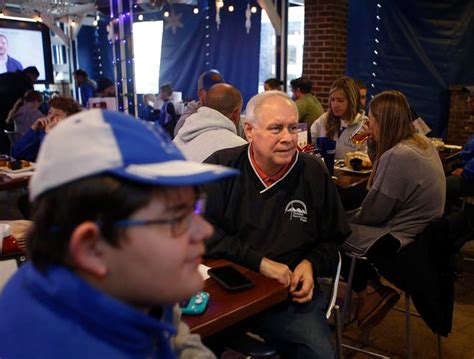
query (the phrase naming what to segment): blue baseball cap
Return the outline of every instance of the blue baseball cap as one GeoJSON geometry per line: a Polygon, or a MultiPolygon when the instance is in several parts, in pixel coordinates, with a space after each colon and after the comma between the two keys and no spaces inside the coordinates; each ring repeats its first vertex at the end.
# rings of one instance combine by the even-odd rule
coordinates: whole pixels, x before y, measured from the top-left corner
{"type": "Polygon", "coordinates": [[[219,72],[218,70],[212,69],[203,73],[202,73],[198,79],[198,90],[203,89],[207,91],[209,88],[216,84],[220,83],[224,83],[224,80],[222,76],[219,72]]]}
{"type": "Polygon", "coordinates": [[[95,175],[106,174],[149,185],[176,186],[198,185],[238,174],[238,170],[225,167],[186,160],[161,127],[149,122],[138,120],[131,116],[121,113],[95,109],[78,113],[60,122],[45,138],[40,149],[35,171],[29,183],[29,199],[33,201],[45,192],[73,181],[95,175]]]}

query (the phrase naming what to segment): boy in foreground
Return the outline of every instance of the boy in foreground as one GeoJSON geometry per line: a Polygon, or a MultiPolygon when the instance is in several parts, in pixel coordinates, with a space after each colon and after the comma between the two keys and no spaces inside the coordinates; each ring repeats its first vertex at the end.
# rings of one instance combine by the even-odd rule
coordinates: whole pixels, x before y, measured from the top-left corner
{"type": "Polygon", "coordinates": [[[5,287],[0,298],[0,358],[214,358],[213,354],[203,346],[198,336],[190,334],[186,325],[180,322],[179,311],[173,304],[191,296],[202,288],[203,281],[197,269],[204,251],[203,240],[212,234],[212,228],[199,214],[203,207],[203,200],[195,186],[237,173],[224,167],[187,162],[160,129],[119,113],[92,110],[77,114],[61,122],[46,138],[41,148],[35,173],[30,182],[30,200],[35,204],[34,225],[28,239],[28,250],[31,261],[21,267],[5,287]]]}

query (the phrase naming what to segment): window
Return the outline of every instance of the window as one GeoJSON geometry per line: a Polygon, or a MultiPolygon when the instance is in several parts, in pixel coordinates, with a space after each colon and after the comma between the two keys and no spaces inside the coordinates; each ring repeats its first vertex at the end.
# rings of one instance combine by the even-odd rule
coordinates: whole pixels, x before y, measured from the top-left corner
{"type": "MultiPolygon", "coordinates": [[[[288,81],[301,76],[303,65],[304,24],[304,6],[290,6],[288,14],[288,31],[287,70],[287,77],[288,83],[287,88],[291,91],[288,81]]],[[[261,25],[260,46],[259,77],[259,92],[263,92],[263,84],[266,79],[279,76],[276,72],[276,35],[270,20],[265,11],[262,11],[261,25]]]]}
{"type": "Polygon", "coordinates": [[[287,88],[290,95],[291,95],[291,89],[290,82],[292,79],[300,77],[302,75],[303,63],[304,32],[304,6],[290,6],[288,16],[289,17],[288,36],[287,71],[287,88]]]}
{"type": "Polygon", "coordinates": [[[143,94],[151,93],[154,94],[158,93],[159,87],[160,64],[161,58],[162,37],[163,33],[163,21],[145,21],[133,23],[133,36],[134,66],[136,93],[143,94]]]}
{"type": "Polygon", "coordinates": [[[259,75],[259,81],[258,92],[264,92],[263,84],[266,79],[276,77],[276,47],[275,49],[276,41],[276,36],[275,31],[265,10],[261,10],[261,23],[260,46],[259,75]]]}

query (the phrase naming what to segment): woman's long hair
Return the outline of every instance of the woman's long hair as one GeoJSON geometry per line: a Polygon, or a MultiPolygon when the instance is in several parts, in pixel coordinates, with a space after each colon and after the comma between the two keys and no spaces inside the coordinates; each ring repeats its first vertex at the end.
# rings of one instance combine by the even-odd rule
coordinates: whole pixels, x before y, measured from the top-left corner
{"type": "Polygon", "coordinates": [[[326,130],[327,134],[327,137],[333,139],[335,135],[339,130],[341,122],[341,118],[334,115],[331,109],[330,97],[335,91],[340,90],[343,92],[348,101],[348,114],[349,124],[352,122],[361,109],[359,88],[354,79],[346,76],[342,76],[335,81],[331,86],[329,93],[328,105],[327,120],[327,126],[326,130]]]}
{"type": "Polygon", "coordinates": [[[395,91],[385,91],[376,95],[371,101],[369,105],[369,109],[371,114],[374,118],[378,125],[379,133],[376,143],[376,158],[371,176],[369,179],[369,188],[372,184],[373,180],[373,176],[377,170],[378,161],[384,153],[399,143],[408,140],[413,141],[421,148],[426,148],[427,142],[423,140],[422,136],[417,134],[415,129],[411,121],[412,117],[410,107],[406,98],[401,92],[395,91]]]}
{"type": "Polygon", "coordinates": [[[7,118],[5,122],[9,124],[13,123],[13,119],[16,114],[21,107],[26,103],[32,102],[36,101],[41,103],[43,100],[41,93],[38,91],[32,90],[28,90],[25,94],[24,96],[17,100],[13,107],[12,108],[9,112],[7,118]]]}

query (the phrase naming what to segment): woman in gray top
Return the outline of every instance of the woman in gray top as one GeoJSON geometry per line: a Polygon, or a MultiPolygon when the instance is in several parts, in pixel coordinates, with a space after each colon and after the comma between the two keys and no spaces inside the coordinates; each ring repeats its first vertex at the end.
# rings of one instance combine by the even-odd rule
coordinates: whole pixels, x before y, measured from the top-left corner
{"type": "MultiPolygon", "coordinates": [[[[442,216],[445,202],[445,178],[442,164],[436,149],[426,137],[417,133],[411,123],[410,107],[404,95],[396,91],[386,91],[376,95],[369,105],[368,129],[371,138],[375,141],[377,150],[373,170],[368,183],[369,191],[360,208],[349,215],[352,233],[345,243],[345,247],[350,251],[367,257],[374,264],[396,254],[399,250],[414,241],[417,234],[421,233],[429,223],[442,216]]],[[[362,305],[359,311],[359,325],[374,325],[384,317],[378,310],[385,310],[385,314],[399,297],[393,289],[381,285],[376,275],[371,275],[370,268],[364,268],[364,263],[357,263],[362,273],[355,276],[354,289],[362,294],[362,305]],[[367,296],[364,290],[371,278],[374,289],[371,297],[367,296]]]]}
{"type": "Polygon", "coordinates": [[[43,100],[41,93],[37,91],[33,90],[28,90],[23,97],[18,100],[10,111],[6,120],[6,124],[14,124],[14,129],[22,135],[27,132],[34,122],[41,117],[44,117],[44,114],[40,112],[38,108],[42,104],[43,100]]]}

